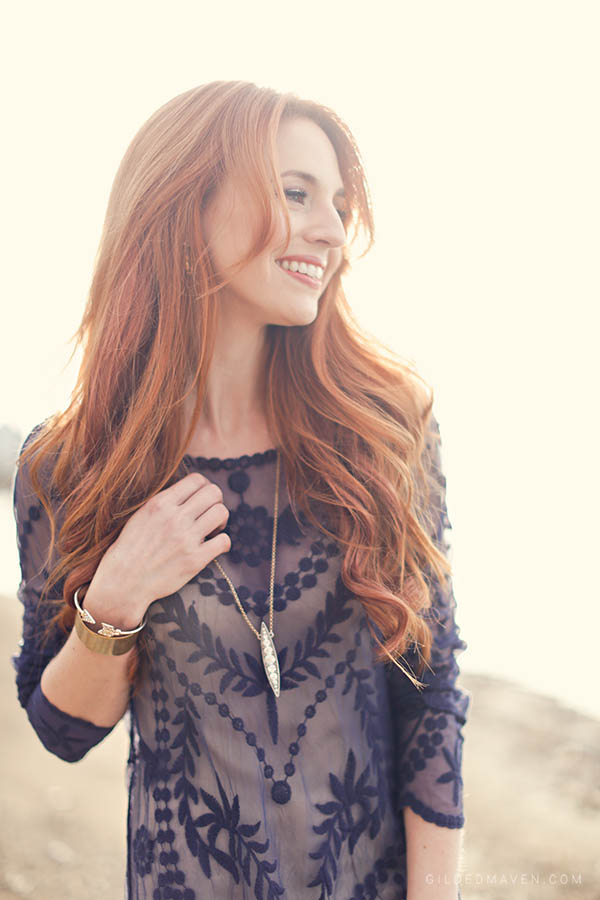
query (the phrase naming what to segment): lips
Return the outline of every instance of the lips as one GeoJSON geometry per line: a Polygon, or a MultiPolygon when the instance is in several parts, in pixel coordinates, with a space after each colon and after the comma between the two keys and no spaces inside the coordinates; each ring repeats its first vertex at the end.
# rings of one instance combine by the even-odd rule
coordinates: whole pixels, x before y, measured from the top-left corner
{"type": "Polygon", "coordinates": [[[325,266],[320,263],[316,264],[309,262],[305,258],[301,260],[287,257],[276,261],[280,268],[291,273],[305,275],[318,282],[322,281],[325,269],[325,266]]]}
{"type": "Polygon", "coordinates": [[[315,256],[307,255],[296,255],[292,254],[281,258],[277,262],[287,261],[292,262],[292,261],[303,262],[317,266],[319,266],[324,269],[326,268],[327,264],[326,260],[323,260],[315,256]]]}
{"type": "MultiPolygon", "coordinates": [[[[303,268],[310,270],[305,272],[297,271],[285,266],[278,262],[278,266],[286,274],[290,277],[314,289],[322,289],[322,274],[320,278],[310,273],[323,272],[321,268],[310,265],[302,264],[303,268]]],[[[282,261],[287,264],[287,260],[282,261]]],[[[292,263],[294,266],[299,264],[292,263]]]]}

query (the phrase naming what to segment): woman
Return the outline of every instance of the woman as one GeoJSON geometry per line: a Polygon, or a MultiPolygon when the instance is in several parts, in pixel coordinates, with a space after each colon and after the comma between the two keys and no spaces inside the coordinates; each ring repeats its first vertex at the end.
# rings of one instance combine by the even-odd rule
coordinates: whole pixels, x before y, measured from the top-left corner
{"type": "Polygon", "coordinates": [[[417,374],[360,331],[345,301],[340,278],[349,267],[349,248],[361,234],[374,239],[368,190],[357,147],[345,124],[328,108],[243,82],[214,82],[186,92],[159,109],[134,137],[115,179],[86,311],[78,335],[85,353],[69,409],[34,429],[21,453],[15,485],[15,508],[21,556],[25,635],[16,666],[20,700],[45,747],[67,761],[80,760],[129,710],[131,735],[127,881],[129,898],[388,898],[455,897],[462,811],[461,748],[469,695],[458,689],[455,653],[467,646],[458,637],[444,534],[447,522],[437,428],[429,395],[417,374]]]}

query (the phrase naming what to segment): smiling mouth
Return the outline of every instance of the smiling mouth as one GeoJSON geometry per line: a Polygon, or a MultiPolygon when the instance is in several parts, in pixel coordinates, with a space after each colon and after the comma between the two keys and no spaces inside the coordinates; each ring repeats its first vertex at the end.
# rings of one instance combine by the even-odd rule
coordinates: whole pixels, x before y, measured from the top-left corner
{"type": "Polygon", "coordinates": [[[290,262],[286,261],[276,261],[277,266],[285,273],[299,281],[312,287],[322,287],[324,270],[320,267],[294,261],[290,262]]]}

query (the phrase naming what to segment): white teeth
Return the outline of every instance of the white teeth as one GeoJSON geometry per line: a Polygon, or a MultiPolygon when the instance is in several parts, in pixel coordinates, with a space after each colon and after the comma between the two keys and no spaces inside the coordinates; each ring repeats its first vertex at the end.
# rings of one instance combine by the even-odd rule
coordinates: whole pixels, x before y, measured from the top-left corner
{"type": "Polygon", "coordinates": [[[321,280],[323,278],[324,270],[322,267],[293,260],[283,260],[278,263],[283,269],[303,274],[307,274],[317,280],[321,280]]]}

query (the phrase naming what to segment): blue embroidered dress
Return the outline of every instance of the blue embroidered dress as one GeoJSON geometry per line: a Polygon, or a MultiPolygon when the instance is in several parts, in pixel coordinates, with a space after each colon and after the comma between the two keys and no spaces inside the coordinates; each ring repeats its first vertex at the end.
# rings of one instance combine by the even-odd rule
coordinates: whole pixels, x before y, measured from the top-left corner
{"type": "MultiPolygon", "coordinates": [[[[462,730],[471,696],[457,686],[457,653],[466,648],[455,622],[451,583],[436,587],[433,609],[426,612],[435,635],[431,669],[424,672],[427,688],[419,693],[393,663],[373,665],[376,644],[368,629],[362,605],[341,583],[341,548],[292,514],[282,468],[273,626],[281,676],[281,693],[277,700],[263,670],[258,639],[248,627],[216,565],[210,564],[178,592],[151,605],[146,632],[151,661],[129,706],[130,730],[127,895],[128,900],[233,900],[239,898],[339,900],[399,900],[406,897],[406,852],[402,808],[407,805],[426,820],[451,829],[463,826],[461,764],[462,730]]],[[[44,747],[64,760],[77,761],[111,731],[61,712],[44,697],[40,687],[41,672],[67,638],[58,630],[45,645],[40,641],[47,613],[36,605],[45,580],[44,557],[49,541],[48,517],[29,484],[26,467],[16,475],[14,499],[22,574],[19,595],[24,605],[23,641],[16,664],[19,698],[44,747]]],[[[221,487],[230,515],[226,529],[232,539],[231,551],[220,558],[254,627],[267,622],[276,457],[275,449],[235,459],[184,458],[188,471],[197,470],[221,487]]],[[[440,469],[437,425],[433,419],[433,469],[440,491],[434,502],[437,545],[447,550],[443,531],[450,527],[445,506],[445,481],[440,469]]]]}

